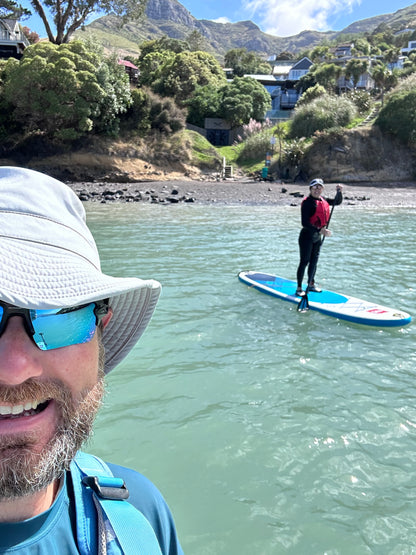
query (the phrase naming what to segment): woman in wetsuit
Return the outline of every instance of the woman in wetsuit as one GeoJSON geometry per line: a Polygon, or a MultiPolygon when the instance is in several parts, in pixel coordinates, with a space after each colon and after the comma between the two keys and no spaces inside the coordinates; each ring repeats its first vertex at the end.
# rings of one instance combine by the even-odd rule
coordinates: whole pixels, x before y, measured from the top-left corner
{"type": "Polygon", "coordinates": [[[329,205],[340,205],[343,199],[342,192],[342,185],[336,185],[337,192],[334,199],[324,199],[321,195],[324,189],[324,183],[322,179],[318,178],[312,180],[309,185],[310,194],[303,199],[301,206],[301,216],[302,228],[299,236],[300,262],[297,271],[297,286],[296,295],[304,297],[305,293],[302,288],[302,282],[307,265],[308,267],[308,290],[312,292],[321,292],[321,289],[315,284],[314,280],[320,249],[322,243],[323,237],[329,237],[331,233],[327,226],[330,214],[329,205]]]}

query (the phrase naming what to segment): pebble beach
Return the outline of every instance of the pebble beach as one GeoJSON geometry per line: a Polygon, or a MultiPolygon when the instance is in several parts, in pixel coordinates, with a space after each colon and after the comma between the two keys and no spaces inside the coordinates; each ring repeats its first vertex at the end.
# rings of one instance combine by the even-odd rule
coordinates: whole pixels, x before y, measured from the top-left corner
{"type": "MultiPolygon", "coordinates": [[[[233,180],[204,180],[144,181],[124,183],[77,182],[68,184],[83,201],[88,201],[105,203],[122,202],[139,202],[173,204],[185,202],[189,203],[210,204],[281,205],[299,205],[302,199],[309,191],[307,183],[293,183],[258,181],[243,179],[233,180]]],[[[416,207],[416,183],[411,182],[401,183],[343,183],[344,205],[368,205],[380,207],[416,207]]],[[[325,183],[324,196],[334,197],[336,183],[325,183]]]]}

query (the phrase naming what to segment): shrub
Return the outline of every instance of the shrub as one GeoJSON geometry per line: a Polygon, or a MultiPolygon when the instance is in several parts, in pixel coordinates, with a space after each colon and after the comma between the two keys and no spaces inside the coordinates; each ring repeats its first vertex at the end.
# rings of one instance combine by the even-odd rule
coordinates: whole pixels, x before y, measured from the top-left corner
{"type": "Polygon", "coordinates": [[[265,158],[267,152],[271,150],[270,140],[271,134],[269,130],[263,130],[255,134],[251,135],[246,139],[240,152],[237,161],[242,162],[261,159],[263,157],[265,158]]]}
{"type": "Polygon", "coordinates": [[[383,133],[391,134],[395,136],[402,142],[406,144],[416,144],[416,90],[401,90],[389,96],[388,101],[381,110],[375,122],[379,127],[383,133]]]}
{"type": "Polygon", "coordinates": [[[184,128],[186,123],[186,111],[178,107],[172,98],[163,97],[146,88],[141,89],[134,89],[132,92],[132,104],[126,113],[123,119],[123,129],[129,131],[133,131],[143,136],[151,129],[167,134],[176,132],[184,128]]]}
{"type": "Polygon", "coordinates": [[[252,118],[251,117],[248,123],[242,126],[242,134],[237,136],[237,142],[241,142],[247,139],[252,136],[257,134],[271,127],[271,122],[268,118],[263,122],[259,122],[252,118]]]}
{"type": "Polygon", "coordinates": [[[321,85],[317,84],[307,89],[305,92],[304,92],[296,103],[296,107],[304,106],[309,103],[313,100],[322,96],[326,93],[326,89],[321,85]]]}
{"type": "Polygon", "coordinates": [[[334,127],[340,126],[344,127],[350,123],[356,115],[357,110],[353,102],[344,96],[340,97],[326,94],[316,99],[305,105],[295,109],[295,114],[291,122],[291,127],[289,133],[289,138],[311,137],[316,131],[320,131],[334,127]]]}
{"type": "Polygon", "coordinates": [[[366,91],[354,90],[348,94],[348,98],[352,101],[357,108],[359,114],[362,115],[367,114],[371,109],[373,104],[373,100],[370,93],[366,91]]]}

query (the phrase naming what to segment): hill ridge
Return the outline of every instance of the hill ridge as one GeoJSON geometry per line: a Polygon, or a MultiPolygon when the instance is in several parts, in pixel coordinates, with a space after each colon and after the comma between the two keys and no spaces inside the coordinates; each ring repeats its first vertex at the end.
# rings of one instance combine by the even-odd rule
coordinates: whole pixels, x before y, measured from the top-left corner
{"type": "Polygon", "coordinates": [[[95,34],[101,35],[109,47],[118,48],[125,40],[133,51],[139,52],[139,42],[164,36],[185,40],[192,31],[198,31],[205,40],[207,50],[221,59],[229,49],[244,47],[262,56],[266,56],[284,51],[296,54],[311,48],[325,41],[331,41],[346,35],[358,35],[375,31],[380,25],[387,26],[395,31],[413,24],[416,28],[416,3],[389,14],[379,15],[354,22],[340,31],[326,31],[304,30],[295,35],[284,37],[275,36],[265,33],[253,22],[249,20],[232,23],[221,23],[206,19],[198,20],[177,0],[148,0],[146,11],[147,18],[141,22],[130,22],[120,29],[119,18],[111,15],[101,17],[84,28],[95,34]]]}

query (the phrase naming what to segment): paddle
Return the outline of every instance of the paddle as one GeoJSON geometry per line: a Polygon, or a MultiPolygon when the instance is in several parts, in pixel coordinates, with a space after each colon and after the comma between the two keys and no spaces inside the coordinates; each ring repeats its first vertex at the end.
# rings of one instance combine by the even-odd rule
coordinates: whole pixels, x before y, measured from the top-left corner
{"type": "MultiPolygon", "coordinates": [[[[301,299],[297,307],[297,311],[301,312],[305,312],[309,310],[309,306],[308,295],[310,287],[310,286],[309,282],[308,285],[305,291],[305,295],[301,297],[301,299]]],[[[335,207],[333,203],[330,213],[328,221],[326,225],[327,228],[329,224],[335,207]]],[[[321,242],[321,248],[325,238],[325,235],[323,235],[321,242]]],[[[314,277],[313,275],[310,281],[312,281],[313,283],[314,277]]],[[[315,274],[316,272],[316,267],[315,269],[315,274]]]]}

